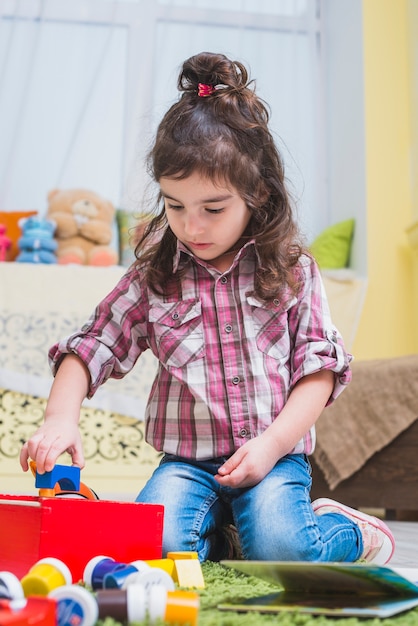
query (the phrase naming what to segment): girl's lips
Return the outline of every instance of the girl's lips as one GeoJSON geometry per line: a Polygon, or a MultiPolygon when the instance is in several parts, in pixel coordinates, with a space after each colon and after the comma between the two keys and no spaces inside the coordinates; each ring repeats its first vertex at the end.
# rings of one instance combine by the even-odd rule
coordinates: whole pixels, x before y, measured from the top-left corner
{"type": "Polygon", "coordinates": [[[189,248],[195,249],[198,250],[204,250],[210,247],[212,245],[209,243],[198,243],[188,242],[187,244],[189,248]]]}

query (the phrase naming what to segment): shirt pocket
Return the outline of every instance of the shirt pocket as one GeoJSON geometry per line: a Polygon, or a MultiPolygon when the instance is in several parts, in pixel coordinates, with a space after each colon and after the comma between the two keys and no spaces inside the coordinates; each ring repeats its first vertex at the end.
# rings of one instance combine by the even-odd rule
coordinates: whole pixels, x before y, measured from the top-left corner
{"type": "Polygon", "coordinates": [[[264,303],[253,297],[248,297],[247,301],[251,308],[255,340],[259,350],[265,354],[279,361],[287,362],[290,354],[291,345],[288,321],[288,309],[296,300],[290,302],[287,309],[283,310],[279,303],[274,302],[268,306],[264,303]]]}
{"type": "Polygon", "coordinates": [[[151,306],[149,316],[150,322],[152,323],[157,352],[156,356],[164,366],[177,368],[185,366],[195,360],[202,358],[205,354],[204,337],[201,310],[201,302],[196,299],[192,299],[177,302],[161,303],[151,306]]]}

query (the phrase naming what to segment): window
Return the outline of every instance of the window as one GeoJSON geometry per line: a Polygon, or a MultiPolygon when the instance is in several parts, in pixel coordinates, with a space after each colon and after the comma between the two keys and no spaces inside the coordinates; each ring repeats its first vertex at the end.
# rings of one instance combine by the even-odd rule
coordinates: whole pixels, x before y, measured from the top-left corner
{"type": "Polygon", "coordinates": [[[222,52],[245,63],[256,80],[257,91],[271,107],[271,126],[285,161],[288,179],[299,207],[302,227],[311,238],[331,222],[326,200],[322,95],[323,81],[321,50],[321,0],[72,0],[21,0],[3,3],[0,13],[0,199],[2,210],[37,209],[41,213],[46,205],[46,192],[55,187],[87,187],[112,200],[116,205],[134,209],[138,207],[146,181],[143,159],[161,115],[177,97],[176,81],[181,61],[202,50],[222,52]]]}

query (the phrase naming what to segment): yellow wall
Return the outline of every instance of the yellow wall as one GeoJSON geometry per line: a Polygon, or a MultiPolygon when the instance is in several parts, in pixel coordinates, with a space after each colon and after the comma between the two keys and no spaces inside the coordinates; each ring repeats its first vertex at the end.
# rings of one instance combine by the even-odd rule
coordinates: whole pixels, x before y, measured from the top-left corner
{"type": "Polygon", "coordinates": [[[409,52],[411,60],[411,107],[412,115],[411,124],[412,138],[411,161],[411,181],[414,223],[418,221],[418,0],[408,0],[409,46],[409,52]]]}
{"type": "Polygon", "coordinates": [[[418,330],[418,0],[408,0],[409,20],[409,51],[411,62],[411,109],[412,113],[411,122],[412,143],[411,150],[411,178],[412,200],[412,209],[413,221],[408,231],[410,242],[413,249],[414,285],[414,321],[415,331],[414,335],[417,346],[418,330]]]}
{"type": "Polygon", "coordinates": [[[413,271],[412,256],[406,232],[412,221],[411,160],[412,127],[411,118],[411,69],[409,39],[409,16],[411,4],[418,0],[363,0],[365,103],[367,206],[368,289],[364,307],[352,353],[359,359],[387,358],[418,352],[418,342],[414,335],[413,292],[413,271]]]}

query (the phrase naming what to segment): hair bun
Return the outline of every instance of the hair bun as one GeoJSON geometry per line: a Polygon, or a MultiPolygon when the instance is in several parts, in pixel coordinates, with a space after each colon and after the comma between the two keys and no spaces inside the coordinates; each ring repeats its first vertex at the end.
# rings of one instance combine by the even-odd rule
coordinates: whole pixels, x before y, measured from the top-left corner
{"type": "Polygon", "coordinates": [[[246,69],[239,61],[232,61],[222,54],[203,52],[189,58],[184,63],[178,81],[178,91],[198,93],[199,84],[214,86],[220,85],[234,89],[242,89],[248,86],[248,74],[246,69]]]}

